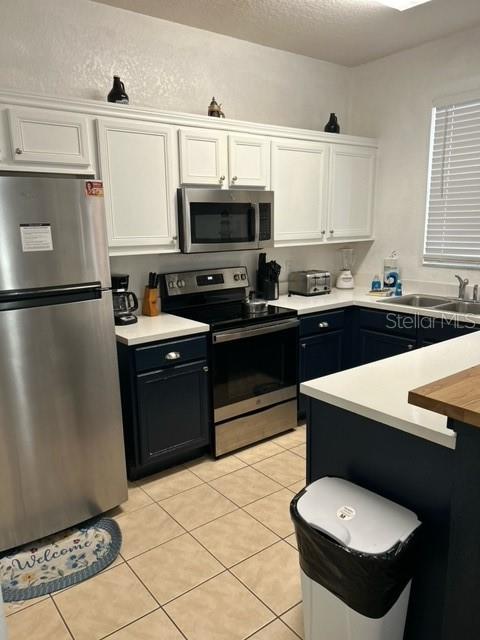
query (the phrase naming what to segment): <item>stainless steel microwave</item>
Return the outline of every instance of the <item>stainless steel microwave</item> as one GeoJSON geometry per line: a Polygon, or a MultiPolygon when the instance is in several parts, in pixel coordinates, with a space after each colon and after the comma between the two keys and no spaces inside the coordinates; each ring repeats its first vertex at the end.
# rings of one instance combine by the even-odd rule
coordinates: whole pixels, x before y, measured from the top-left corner
{"type": "Polygon", "coordinates": [[[182,188],[178,192],[179,239],[182,252],[189,253],[211,252],[267,248],[273,246],[273,219],[274,199],[272,191],[225,190],[216,189],[182,188]]]}

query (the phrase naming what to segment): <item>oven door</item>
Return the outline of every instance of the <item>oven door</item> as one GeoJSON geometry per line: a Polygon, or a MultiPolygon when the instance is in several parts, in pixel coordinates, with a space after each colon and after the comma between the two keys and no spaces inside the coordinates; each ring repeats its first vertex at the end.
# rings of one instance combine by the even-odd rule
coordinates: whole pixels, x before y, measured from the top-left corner
{"type": "Polygon", "coordinates": [[[249,327],[213,333],[213,374],[214,420],[215,424],[295,398],[297,394],[297,336],[299,321],[293,318],[249,327]]]}
{"type": "Polygon", "coordinates": [[[236,192],[206,189],[183,189],[180,194],[181,202],[179,209],[182,213],[179,227],[181,231],[180,238],[182,252],[187,253],[255,249],[259,247],[259,205],[254,200],[250,192],[240,191],[236,192]]]}

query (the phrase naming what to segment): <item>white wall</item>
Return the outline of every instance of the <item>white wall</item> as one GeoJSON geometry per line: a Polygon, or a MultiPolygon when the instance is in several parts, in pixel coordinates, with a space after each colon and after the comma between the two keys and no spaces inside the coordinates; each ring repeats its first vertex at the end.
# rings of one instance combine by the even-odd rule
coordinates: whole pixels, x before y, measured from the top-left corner
{"type": "Polygon", "coordinates": [[[348,132],[347,114],[350,70],[345,67],[253,44],[240,40],[84,0],[0,0],[0,88],[80,98],[104,99],[111,87],[113,72],[120,73],[133,104],[206,115],[212,95],[222,102],[228,117],[258,122],[316,129],[322,129],[331,111],[337,112],[344,131],[348,132]]]}
{"type": "MultiPolygon", "coordinates": [[[[355,134],[378,137],[380,142],[378,169],[378,184],[376,202],[376,241],[359,268],[370,276],[383,269],[383,258],[395,249],[400,251],[400,262],[404,279],[454,283],[453,274],[459,270],[422,266],[422,259],[430,122],[432,101],[442,96],[474,90],[480,95],[480,28],[475,28],[353,69],[353,82],[351,100],[351,127],[355,134]]],[[[461,271],[474,282],[480,282],[480,271],[461,271]]]]}
{"type": "MultiPolygon", "coordinates": [[[[111,258],[111,268],[113,273],[126,273],[130,275],[130,287],[141,297],[148,278],[148,271],[154,271],[161,273],[217,267],[245,265],[249,272],[251,288],[255,289],[255,278],[259,252],[255,251],[243,252],[232,251],[207,254],[179,255],[170,255],[115,257],[111,258]]],[[[286,291],[288,272],[310,268],[325,269],[336,273],[340,268],[340,248],[347,245],[333,245],[328,247],[308,246],[310,247],[280,248],[266,251],[268,260],[276,260],[283,268],[280,276],[282,293],[286,291]]],[[[362,262],[371,243],[359,243],[355,248],[357,264],[362,262]]]]}

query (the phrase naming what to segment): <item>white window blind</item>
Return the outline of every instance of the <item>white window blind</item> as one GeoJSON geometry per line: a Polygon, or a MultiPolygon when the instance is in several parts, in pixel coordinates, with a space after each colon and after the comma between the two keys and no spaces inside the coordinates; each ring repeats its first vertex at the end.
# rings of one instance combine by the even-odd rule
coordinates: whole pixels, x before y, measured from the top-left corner
{"type": "Polygon", "coordinates": [[[424,252],[424,263],[429,264],[450,265],[480,267],[480,99],[433,108],[432,131],[426,225],[424,252]]]}

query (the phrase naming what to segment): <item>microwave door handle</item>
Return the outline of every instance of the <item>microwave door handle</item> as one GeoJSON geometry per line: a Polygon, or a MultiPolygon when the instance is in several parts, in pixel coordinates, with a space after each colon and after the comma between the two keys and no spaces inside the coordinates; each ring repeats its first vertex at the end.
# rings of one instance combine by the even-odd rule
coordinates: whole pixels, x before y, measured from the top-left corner
{"type": "Polygon", "coordinates": [[[254,223],[255,225],[255,236],[254,234],[255,242],[256,246],[259,247],[260,245],[260,207],[258,202],[252,205],[254,209],[255,213],[254,223]]]}

